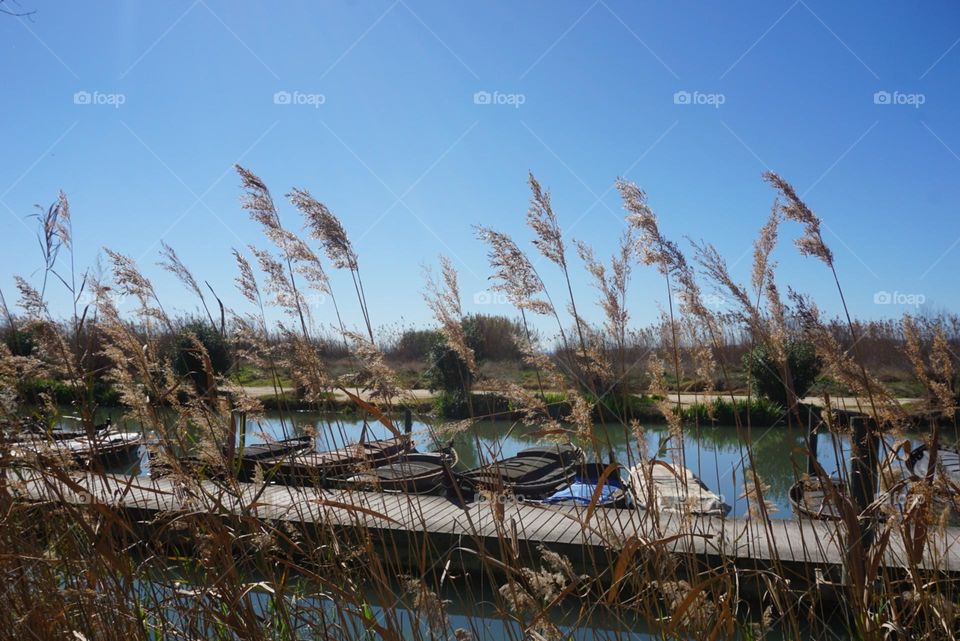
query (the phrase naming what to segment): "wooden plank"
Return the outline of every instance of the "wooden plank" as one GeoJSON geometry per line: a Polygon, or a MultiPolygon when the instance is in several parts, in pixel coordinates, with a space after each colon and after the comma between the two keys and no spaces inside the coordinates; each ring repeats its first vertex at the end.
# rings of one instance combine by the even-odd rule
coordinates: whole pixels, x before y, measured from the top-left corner
{"type": "MultiPolygon", "coordinates": [[[[582,524],[588,510],[582,506],[505,505],[502,526],[495,522],[493,506],[487,503],[473,504],[465,511],[443,497],[271,486],[264,488],[241,483],[239,497],[210,481],[190,491],[168,479],[135,478],[87,473],[71,474],[69,485],[53,477],[21,470],[6,470],[11,492],[27,501],[60,501],[81,506],[93,500],[111,506],[139,509],[155,513],[200,510],[238,514],[245,510],[257,517],[293,523],[374,528],[385,536],[426,533],[429,548],[431,535],[457,536],[465,541],[477,537],[489,554],[513,554],[513,536],[520,546],[529,548],[538,544],[584,546],[584,556],[599,561],[616,557],[606,538],[663,539],[668,550],[680,553],[706,554],[769,564],[790,563],[837,567],[843,563],[843,547],[837,533],[837,524],[812,520],[776,519],[767,524],[740,518],[686,518],[662,513],[659,528],[654,529],[650,514],[641,511],[601,508],[593,511],[587,529],[582,524]]],[[[960,573],[960,527],[932,532],[925,555],[924,566],[950,573],[960,573]]],[[[893,534],[883,562],[892,569],[906,565],[906,551],[899,535],[893,534]]]]}

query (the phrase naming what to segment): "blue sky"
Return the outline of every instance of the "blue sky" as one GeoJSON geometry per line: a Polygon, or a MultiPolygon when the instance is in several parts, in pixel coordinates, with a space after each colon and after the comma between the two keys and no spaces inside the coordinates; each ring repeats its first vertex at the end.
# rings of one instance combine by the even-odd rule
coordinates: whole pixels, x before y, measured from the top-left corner
{"type": "MultiPolygon", "coordinates": [[[[769,211],[774,193],[759,178],[767,167],[786,177],[824,219],[850,305],[856,316],[876,318],[929,309],[955,309],[960,260],[960,120],[960,5],[955,3],[717,2],[447,2],[223,3],[207,0],[142,4],[130,2],[66,3],[20,0],[30,18],[0,17],[0,43],[6,63],[0,88],[5,112],[0,127],[0,289],[11,299],[14,273],[32,277],[40,263],[30,213],[65,190],[73,206],[78,266],[94,266],[103,245],[130,254],[154,278],[167,308],[194,310],[192,298],[156,266],[161,238],[237,309],[231,248],[266,243],[238,205],[240,183],[230,167],[237,161],[261,175],[278,199],[292,187],[306,187],[339,215],[357,247],[375,324],[424,325],[431,321],[421,298],[421,266],[447,253],[460,270],[465,310],[513,314],[509,307],[484,298],[489,268],[470,225],[489,224],[526,242],[527,170],[549,187],[567,236],[590,242],[603,257],[611,252],[625,223],[613,180],[622,175],[645,188],[668,236],[710,240],[730,260],[738,277],[748,280],[751,243],[769,211]]],[[[839,313],[839,299],[824,268],[784,243],[778,252],[780,285],[811,293],[825,311],[839,313]]],[[[637,267],[630,307],[636,325],[648,324],[665,298],[663,282],[651,268],[637,267]]],[[[348,320],[359,319],[347,280],[337,273],[333,279],[348,320]]],[[[577,268],[574,287],[582,308],[595,297],[585,273],[577,268]]],[[[318,323],[333,322],[331,305],[315,300],[318,323]]],[[[281,208],[288,227],[301,224],[294,208],[281,208]]]]}

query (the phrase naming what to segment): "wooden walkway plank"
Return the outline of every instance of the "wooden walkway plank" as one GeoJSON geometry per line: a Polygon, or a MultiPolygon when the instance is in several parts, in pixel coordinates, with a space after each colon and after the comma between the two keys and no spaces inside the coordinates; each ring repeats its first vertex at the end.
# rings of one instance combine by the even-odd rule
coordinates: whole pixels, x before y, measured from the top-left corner
{"type": "MultiPolygon", "coordinates": [[[[61,502],[81,506],[92,502],[155,514],[200,511],[250,516],[291,524],[349,528],[368,527],[395,542],[411,534],[426,535],[423,545],[433,550],[438,541],[460,540],[464,546],[481,549],[490,554],[515,554],[520,547],[529,550],[540,546],[584,546],[584,557],[607,562],[618,554],[618,543],[635,538],[646,543],[660,541],[667,551],[726,558],[735,561],[746,560],[776,568],[782,563],[820,567],[843,565],[844,555],[838,524],[814,520],[774,519],[767,523],[743,518],[686,517],[676,514],[652,514],[638,510],[601,508],[594,510],[584,528],[588,510],[583,506],[548,506],[520,503],[503,505],[503,522],[496,522],[494,504],[477,502],[464,510],[443,497],[356,491],[332,491],[271,485],[236,484],[239,494],[207,480],[189,489],[170,479],[71,473],[68,482],[34,472],[7,469],[8,488],[23,500],[61,502]],[[654,528],[654,516],[660,516],[659,527],[654,528]]],[[[952,574],[960,574],[960,527],[932,530],[922,565],[952,574]]],[[[884,556],[885,567],[904,568],[907,556],[903,542],[895,531],[884,556]]]]}

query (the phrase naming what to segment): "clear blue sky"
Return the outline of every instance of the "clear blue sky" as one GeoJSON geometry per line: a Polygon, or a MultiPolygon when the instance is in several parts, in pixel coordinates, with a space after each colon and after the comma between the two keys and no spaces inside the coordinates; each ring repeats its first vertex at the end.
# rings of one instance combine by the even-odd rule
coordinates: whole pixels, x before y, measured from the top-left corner
{"type": "MultiPolygon", "coordinates": [[[[428,312],[421,301],[421,267],[448,253],[459,267],[466,310],[512,314],[508,306],[475,304],[474,296],[488,287],[485,249],[472,238],[471,224],[489,224],[526,241],[527,170],[553,190],[555,207],[568,233],[608,255],[625,223],[613,180],[622,175],[645,188],[667,235],[714,241],[744,281],[749,275],[749,249],[774,197],[759,175],[768,167],[788,178],[824,220],[853,312],[862,317],[896,316],[914,307],[873,302],[878,291],[923,295],[924,306],[955,309],[960,261],[960,4],[952,2],[643,2],[392,2],[274,3],[258,2],[68,3],[22,0],[19,9],[36,11],[29,19],[0,16],[0,45],[4,55],[0,168],[0,286],[11,299],[15,272],[29,277],[40,263],[29,215],[35,203],[48,205],[62,188],[72,201],[79,266],[93,265],[103,245],[132,255],[155,280],[167,307],[192,310],[195,301],[155,266],[162,237],[190,267],[239,308],[230,248],[265,242],[238,205],[239,185],[231,166],[238,161],[263,176],[278,198],[293,186],[308,188],[341,217],[358,250],[375,323],[427,324],[428,312]],[[476,104],[474,95],[486,90],[495,102],[524,104],[476,104]],[[675,92],[689,92],[693,104],[675,104],[675,92]],[[275,93],[288,91],[291,104],[275,104],[275,93]]],[[[839,301],[823,266],[785,247],[779,252],[781,285],[812,293],[826,312],[838,313],[839,301]]],[[[664,297],[662,280],[642,266],[635,277],[631,307],[636,325],[650,322],[664,297]]],[[[358,319],[346,280],[334,278],[349,319],[358,319]]],[[[577,269],[575,286],[582,308],[593,295],[584,272],[577,269]]],[[[288,226],[300,225],[295,209],[281,209],[288,226]]],[[[316,318],[330,323],[333,310],[320,304],[316,318]]]]}

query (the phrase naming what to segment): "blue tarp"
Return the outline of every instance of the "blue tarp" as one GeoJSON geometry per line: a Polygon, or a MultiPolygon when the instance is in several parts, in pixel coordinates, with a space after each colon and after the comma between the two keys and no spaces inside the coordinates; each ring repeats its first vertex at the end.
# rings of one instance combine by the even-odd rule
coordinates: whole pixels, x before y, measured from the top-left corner
{"type": "MultiPolygon", "coordinates": [[[[566,502],[573,502],[585,505],[589,504],[597,487],[596,482],[583,482],[577,481],[567,488],[563,489],[544,499],[544,503],[548,504],[566,502]]],[[[612,496],[620,487],[608,483],[603,486],[600,497],[600,502],[609,500],[612,496]]]]}

